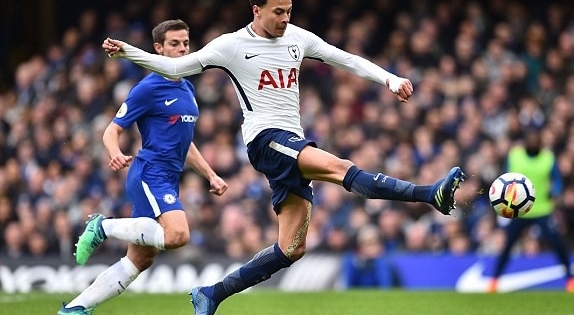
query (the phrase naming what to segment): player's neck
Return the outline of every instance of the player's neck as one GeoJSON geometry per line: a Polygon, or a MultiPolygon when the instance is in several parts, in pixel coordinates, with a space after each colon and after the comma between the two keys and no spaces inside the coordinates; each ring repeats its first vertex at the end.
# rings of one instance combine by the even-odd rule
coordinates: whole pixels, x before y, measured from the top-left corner
{"type": "Polygon", "coordinates": [[[264,38],[271,39],[275,37],[271,36],[268,32],[266,32],[264,28],[259,25],[254,21],[247,27],[250,27],[253,32],[257,35],[264,38]]]}

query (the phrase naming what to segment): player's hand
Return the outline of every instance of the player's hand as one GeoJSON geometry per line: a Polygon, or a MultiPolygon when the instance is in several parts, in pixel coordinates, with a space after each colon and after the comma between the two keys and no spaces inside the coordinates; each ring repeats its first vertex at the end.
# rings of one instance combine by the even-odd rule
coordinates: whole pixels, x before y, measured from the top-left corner
{"type": "Polygon", "coordinates": [[[218,176],[213,176],[215,177],[210,178],[210,188],[209,192],[215,195],[220,196],[224,194],[227,190],[228,189],[228,185],[223,179],[218,176]]]}
{"type": "Polygon", "coordinates": [[[109,163],[108,164],[112,170],[117,171],[124,168],[128,167],[132,160],[133,160],[133,156],[127,156],[123,154],[118,154],[111,158],[111,159],[109,163]]]}
{"type": "Polygon", "coordinates": [[[122,41],[109,38],[106,38],[103,42],[102,47],[107,54],[111,57],[118,57],[119,53],[123,52],[122,48],[125,43],[122,41]]]}
{"type": "Polygon", "coordinates": [[[391,91],[395,94],[398,100],[402,102],[408,102],[408,101],[414,90],[412,84],[408,79],[398,77],[394,77],[386,80],[387,85],[391,91]]]}

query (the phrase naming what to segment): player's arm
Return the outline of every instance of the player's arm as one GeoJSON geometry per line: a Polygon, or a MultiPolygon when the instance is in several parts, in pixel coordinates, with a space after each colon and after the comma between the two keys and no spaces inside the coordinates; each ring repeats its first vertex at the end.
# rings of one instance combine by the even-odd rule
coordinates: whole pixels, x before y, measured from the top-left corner
{"type": "Polygon", "coordinates": [[[173,58],[149,53],[126,43],[118,40],[108,38],[103,42],[102,47],[109,56],[117,58],[126,58],[143,67],[159,74],[165,77],[173,79],[178,79],[187,76],[201,73],[203,68],[197,57],[197,52],[192,53],[181,57],[173,58]]]}
{"type": "Polygon", "coordinates": [[[109,167],[116,171],[122,169],[128,166],[133,159],[133,156],[127,156],[123,154],[120,148],[119,141],[120,137],[124,130],[125,129],[112,121],[105,130],[103,134],[103,143],[110,157],[109,167]]]}
{"type": "Polygon", "coordinates": [[[399,77],[389,72],[370,61],[361,57],[347,52],[327,43],[314,34],[310,33],[308,37],[311,57],[315,57],[322,60],[326,63],[336,67],[344,69],[357,75],[385,85],[394,93],[401,102],[407,102],[413,92],[413,86],[409,79],[399,77]]]}
{"type": "Polygon", "coordinates": [[[192,169],[205,178],[209,180],[210,184],[210,193],[220,196],[224,194],[228,188],[228,184],[221,178],[214,171],[203,157],[195,145],[192,142],[191,144],[186,157],[186,163],[192,167],[192,169]]]}
{"type": "Polygon", "coordinates": [[[103,42],[102,47],[111,57],[119,57],[128,59],[141,66],[168,78],[176,79],[200,73],[208,66],[220,66],[225,67],[232,59],[237,50],[236,39],[232,34],[226,34],[217,37],[200,50],[181,57],[174,58],[148,53],[138,48],[121,41],[108,38],[103,42]]]}

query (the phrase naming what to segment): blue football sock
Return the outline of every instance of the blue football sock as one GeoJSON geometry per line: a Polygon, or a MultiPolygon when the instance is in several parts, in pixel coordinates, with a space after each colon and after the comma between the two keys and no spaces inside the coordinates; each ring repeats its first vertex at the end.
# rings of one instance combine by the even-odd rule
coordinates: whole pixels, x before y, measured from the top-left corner
{"type": "Polygon", "coordinates": [[[414,186],[413,195],[413,200],[411,200],[417,202],[420,201],[425,202],[432,203],[434,199],[434,195],[435,189],[443,182],[438,182],[432,185],[416,185],[414,186]]]}
{"type": "Polygon", "coordinates": [[[419,202],[419,201],[428,202],[432,199],[432,193],[434,190],[434,185],[424,186],[418,186],[406,181],[387,176],[381,173],[375,174],[368,173],[359,169],[353,165],[348,171],[343,181],[343,185],[345,189],[366,198],[373,199],[380,199],[419,202]]]}
{"type": "MultiPolygon", "coordinates": [[[[258,253],[247,263],[227,276],[220,282],[214,285],[212,294],[210,294],[216,303],[220,303],[225,299],[233,294],[240,292],[246,289],[270,278],[271,275],[282,269],[290,266],[293,262],[284,255],[277,244],[264,249],[258,253]]],[[[206,290],[203,294],[211,293],[206,290]]]]}

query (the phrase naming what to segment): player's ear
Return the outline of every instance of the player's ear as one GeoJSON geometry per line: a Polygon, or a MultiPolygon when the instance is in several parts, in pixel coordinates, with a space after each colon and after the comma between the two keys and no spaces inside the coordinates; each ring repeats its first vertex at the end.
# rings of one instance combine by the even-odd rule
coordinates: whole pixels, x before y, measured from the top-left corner
{"type": "Polygon", "coordinates": [[[254,16],[255,17],[259,17],[260,15],[261,8],[259,6],[255,5],[254,4],[252,8],[254,16]]]}
{"type": "Polygon", "coordinates": [[[163,50],[163,46],[159,43],[154,43],[154,50],[155,50],[157,54],[162,55],[163,50]]]}

